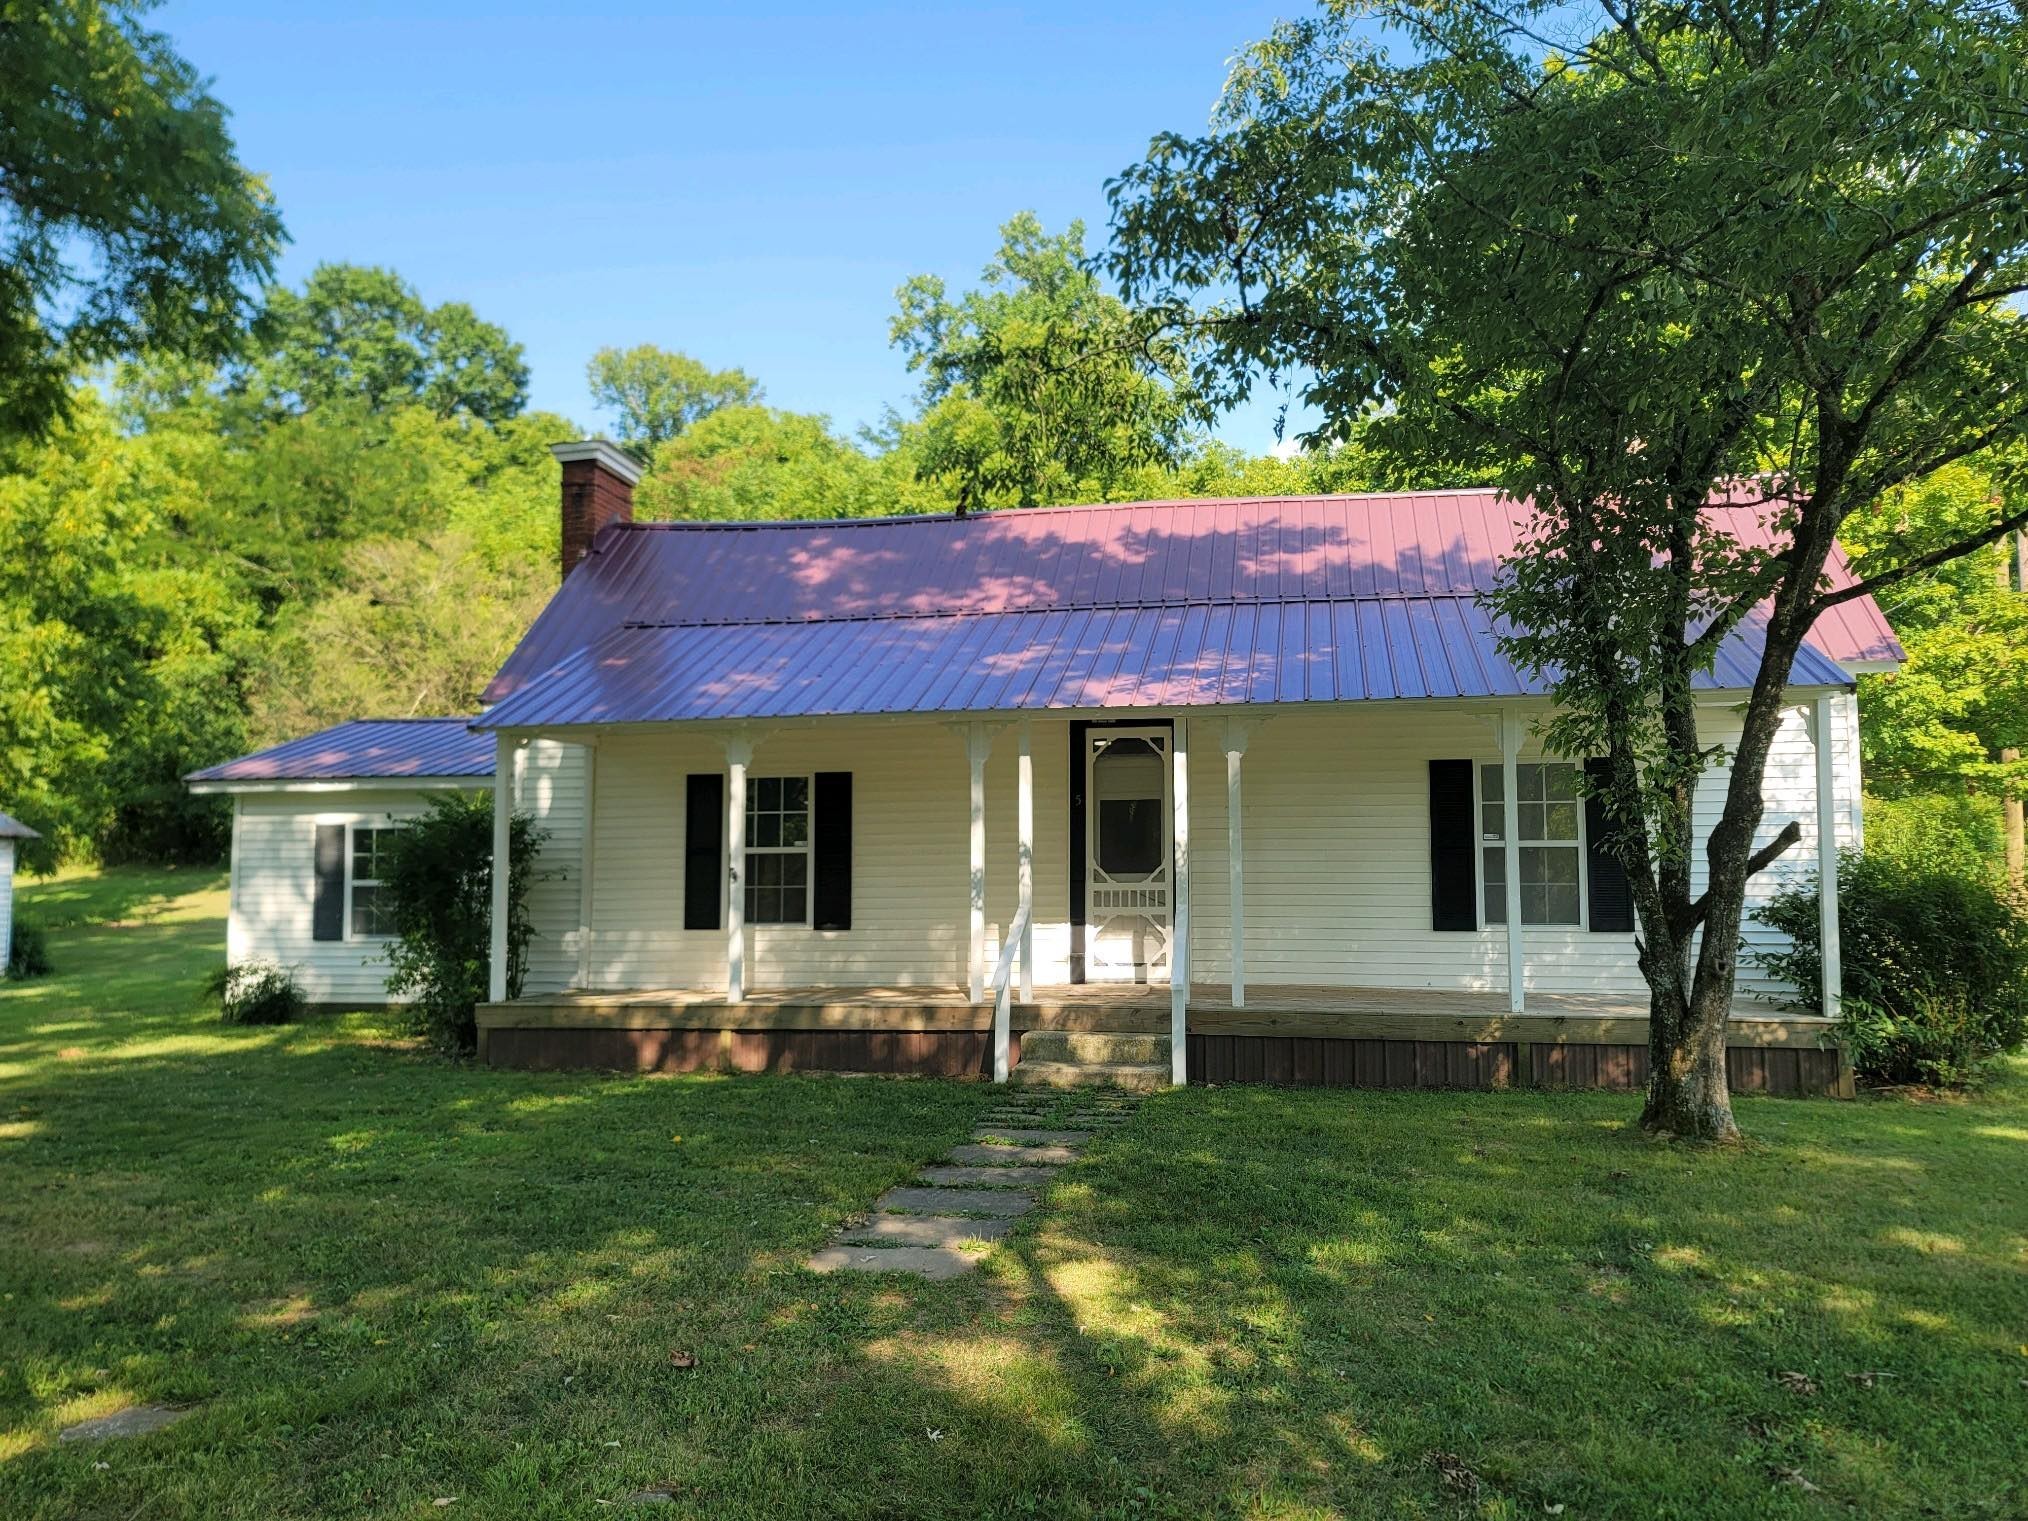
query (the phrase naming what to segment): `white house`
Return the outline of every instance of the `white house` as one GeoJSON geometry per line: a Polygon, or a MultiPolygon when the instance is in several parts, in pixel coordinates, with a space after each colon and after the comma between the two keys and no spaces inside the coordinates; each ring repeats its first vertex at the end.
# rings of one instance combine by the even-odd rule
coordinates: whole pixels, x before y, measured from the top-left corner
{"type": "Polygon", "coordinates": [[[11,960],[13,923],[12,903],[15,860],[18,842],[40,838],[39,833],[4,813],[0,813],[0,978],[5,978],[11,960]]]}
{"type": "MultiPolygon", "coordinates": [[[[1532,733],[1547,698],[1501,655],[1479,600],[1525,511],[1489,491],[1158,503],[817,523],[633,523],[631,459],[598,442],[563,446],[565,582],[491,685],[471,733],[493,749],[491,784],[546,828],[525,996],[481,1009],[483,1052],[494,1063],[853,1068],[1006,1074],[1025,1081],[1265,1080],[1391,1084],[1636,1083],[1645,1071],[1645,1001],[1625,880],[1595,846],[1577,758],[1544,754],[1532,733]]],[[[321,968],[318,997],[371,996],[303,935],[315,915],[317,830],[395,824],[424,773],[271,778],[250,758],[197,776],[237,792],[233,950],[321,968]]],[[[1854,676],[1901,658],[1880,611],[1862,598],[1828,614],[1795,665],[1792,714],[1769,768],[1767,833],[1798,819],[1804,843],[1758,881],[1761,894],[1860,837],[1854,676]]],[[[1790,1092],[1837,1089],[1844,1075],[1829,1021],[1778,1006],[1784,992],[1749,972],[1733,1032],[1735,1083],[1790,1092]]],[[[1705,684],[1704,732],[1721,743],[1759,652],[1749,627],[1729,640],[1705,684]]],[[[1737,537],[1766,533],[1750,508],[1713,507],[1737,537]]],[[[471,753],[431,785],[472,785],[482,758],[471,753]]],[[[348,937],[362,880],[350,845],[348,937]]]]}

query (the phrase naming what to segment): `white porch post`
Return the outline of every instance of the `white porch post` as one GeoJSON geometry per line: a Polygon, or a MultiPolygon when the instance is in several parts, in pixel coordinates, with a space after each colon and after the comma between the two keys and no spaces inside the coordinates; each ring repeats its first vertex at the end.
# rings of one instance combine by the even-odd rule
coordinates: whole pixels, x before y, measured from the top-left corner
{"type": "Polygon", "coordinates": [[[986,885],[984,776],[992,737],[984,722],[974,721],[967,730],[966,745],[969,770],[969,907],[968,983],[970,1003],[977,1005],[983,1001],[985,992],[985,893],[986,885]]]}
{"type": "Polygon", "coordinates": [[[1174,719],[1172,755],[1173,775],[1173,848],[1174,852],[1171,959],[1171,1048],[1172,1082],[1180,1086],[1187,1081],[1187,1013],[1190,973],[1189,943],[1190,929],[1188,767],[1187,720],[1180,715],[1174,719]]]}
{"type": "Polygon", "coordinates": [[[1837,799],[1834,771],[1836,699],[1828,695],[1817,698],[1809,715],[1816,765],[1816,821],[1820,893],[1821,999],[1823,1013],[1830,1018],[1839,1016],[1842,996],[1842,960],[1840,936],[1837,823],[1837,799]]]}
{"type": "Polygon", "coordinates": [[[1525,952],[1521,895],[1520,846],[1518,823],[1518,757],[1524,730],[1523,719],[1504,710],[1499,717],[1503,787],[1503,855],[1506,908],[1506,931],[1510,1012],[1517,1014],[1525,1012],[1525,952]]]}
{"type": "Polygon", "coordinates": [[[493,848],[491,886],[489,966],[489,1000],[496,1003],[506,1000],[508,985],[508,923],[510,912],[511,821],[517,748],[507,732],[496,733],[493,814],[493,848]]]}
{"type": "Polygon", "coordinates": [[[747,770],[752,758],[752,742],[744,736],[726,741],[728,776],[727,801],[727,959],[726,1002],[742,1003],[746,989],[744,903],[745,825],[747,770]]]}
{"type": "Polygon", "coordinates": [[[1024,1003],[1033,1003],[1034,995],[1033,862],[1034,819],[1032,738],[1030,722],[1024,717],[1018,727],[1017,824],[1017,864],[1018,906],[1023,926],[1019,945],[1021,998],[1024,1003]]]}
{"type": "Polygon", "coordinates": [[[594,740],[581,745],[583,773],[583,813],[580,852],[579,934],[577,948],[576,985],[583,988],[590,981],[594,903],[597,747],[594,740]]]}
{"type": "Polygon", "coordinates": [[[1243,1008],[1245,999],[1243,843],[1242,824],[1242,761],[1246,751],[1251,726],[1245,720],[1227,719],[1224,728],[1224,751],[1226,759],[1230,924],[1230,998],[1233,1009],[1243,1008]]]}

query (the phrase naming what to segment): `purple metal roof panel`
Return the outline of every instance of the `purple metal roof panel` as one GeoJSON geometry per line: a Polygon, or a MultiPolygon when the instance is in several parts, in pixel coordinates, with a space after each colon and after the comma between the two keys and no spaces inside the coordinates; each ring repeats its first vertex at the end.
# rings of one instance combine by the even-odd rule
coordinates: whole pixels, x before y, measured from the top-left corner
{"type": "MultiPolygon", "coordinates": [[[[571,656],[629,625],[728,627],[1172,607],[1473,597],[1490,586],[1525,525],[1529,507],[1484,490],[1345,497],[1183,501],[997,512],[977,515],[785,524],[617,524],[603,532],[487,689],[488,702],[506,698],[571,656]]],[[[1400,606],[1378,616],[1394,636],[1387,650],[1361,652],[1363,685],[1402,694],[1472,689],[1422,665],[1417,651],[1431,639],[1427,611],[1406,631],[1400,606]]],[[[1899,659],[1900,649],[1878,607],[1863,597],[1830,610],[1811,637],[1819,652],[1850,663],[1899,659]]],[[[1773,531],[1767,510],[1722,504],[1711,509],[1713,523],[1747,544],[1765,544],[1773,531]]],[[[1256,619],[1254,653],[1273,669],[1288,641],[1264,636],[1256,619]]],[[[1083,676],[1106,684],[1118,667],[1093,648],[1083,676]]],[[[1844,556],[1835,553],[1826,574],[1833,587],[1853,583],[1844,556]]],[[[1446,626],[1480,635],[1481,623],[1468,618],[1446,626]]],[[[863,697],[872,702],[886,681],[875,677],[863,697]]]]}
{"type": "MultiPolygon", "coordinates": [[[[1252,702],[1313,702],[1424,696],[1491,698],[1544,694],[1545,683],[1524,679],[1496,651],[1490,621],[1471,597],[1227,608],[1096,608],[824,623],[626,627],[570,657],[474,721],[482,729],[699,720],[1195,706],[1252,702]]],[[[1759,630],[1751,621],[1723,643],[1706,689],[1736,688],[1749,682],[1758,656],[1759,630]]],[[[1835,686],[1847,680],[1834,662],[1807,647],[1798,657],[1794,678],[1798,685],[1835,686]]]]}
{"type": "Polygon", "coordinates": [[[491,735],[472,731],[470,718],[437,718],[356,720],[188,774],[185,781],[253,781],[492,777],[496,745],[491,735]]]}

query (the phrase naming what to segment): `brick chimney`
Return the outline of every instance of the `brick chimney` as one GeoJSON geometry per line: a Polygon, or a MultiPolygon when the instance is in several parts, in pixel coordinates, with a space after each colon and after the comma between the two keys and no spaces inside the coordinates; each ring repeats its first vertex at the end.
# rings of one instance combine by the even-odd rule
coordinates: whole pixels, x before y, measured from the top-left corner
{"type": "Polygon", "coordinates": [[[550,445],[552,453],[562,465],[561,522],[561,569],[565,577],[590,550],[598,532],[610,523],[632,521],[634,488],[642,472],[638,462],[613,443],[599,438],[550,445]]]}

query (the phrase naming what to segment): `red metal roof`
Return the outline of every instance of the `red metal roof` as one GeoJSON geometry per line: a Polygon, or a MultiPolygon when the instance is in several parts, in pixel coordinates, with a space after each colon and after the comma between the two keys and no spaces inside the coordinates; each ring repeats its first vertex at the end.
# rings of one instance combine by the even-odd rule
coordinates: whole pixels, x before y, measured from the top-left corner
{"type": "Polygon", "coordinates": [[[473,732],[466,717],[355,720],[239,758],[187,774],[186,782],[433,778],[456,777],[490,778],[494,772],[495,744],[491,736],[473,732]]]}
{"type": "MultiPolygon", "coordinates": [[[[488,688],[487,728],[663,719],[1524,694],[1532,690],[1500,655],[1478,597],[1515,546],[1526,510],[1488,490],[1374,496],[1191,501],[802,524],[625,524],[607,528],[488,688]]],[[[1820,623],[1796,679],[1811,686],[1845,680],[1832,661],[1898,659],[1900,651],[1877,608],[1862,598],[1820,623]]],[[[1746,684],[1759,646],[1750,627],[1728,641],[1711,685],[1746,684]]],[[[1750,508],[1714,508],[1736,538],[1765,541],[1767,531],[1750,508]]],[[[1850,584],[1842,555],[1829,571],[1834,584],[1850,584]]]]}

